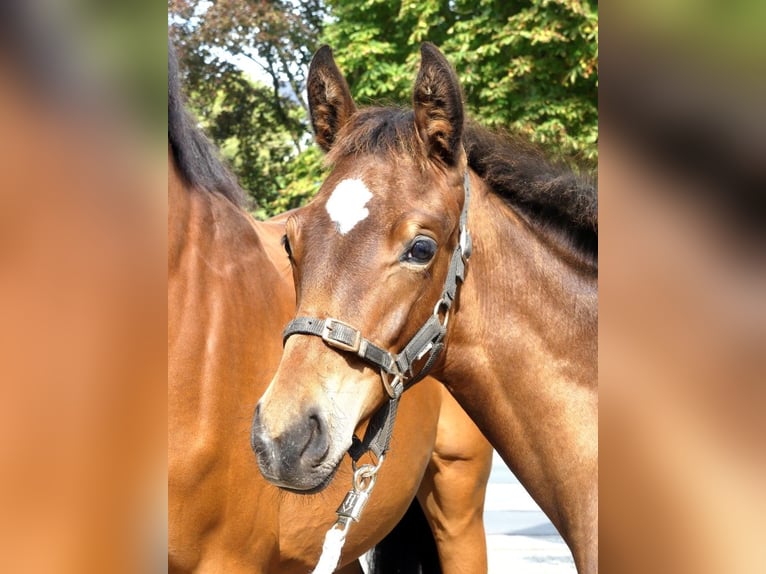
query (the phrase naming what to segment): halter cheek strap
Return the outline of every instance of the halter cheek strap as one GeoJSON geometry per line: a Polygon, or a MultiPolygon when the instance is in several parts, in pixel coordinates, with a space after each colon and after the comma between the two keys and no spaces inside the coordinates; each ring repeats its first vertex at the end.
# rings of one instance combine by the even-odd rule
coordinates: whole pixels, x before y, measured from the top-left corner
{"type": "Polygon", "coordinates": [[[340,351],[354,354],[380,370],[383,385],[390,398],[389,403],[373,415],[363,441],[356,440],[350,451],[355,461],[367,450],[371,450],[378,458],[387,451],[398,401],[405,389],[425,377],[434,365],[444,347],[444,340],[451,307],[456,297],[459,285],[465,279],[466,265],[472,250],[472,240],[466,224],[470,197],[470,182],[467,170],[464,177],[464,203],[459,222],[460,228],[459,241],[453,252],[442,293],[435,306],[432,314],[399,353],[394,354],[365,338],[359,330],[334,318],[297,317],[288,324],[283,332],[283,345],[290,336],[298,334],[318,336],[329,346],[340,351]],[[414,364],[426,357],[426,361],[416,374],[414,364]]]}

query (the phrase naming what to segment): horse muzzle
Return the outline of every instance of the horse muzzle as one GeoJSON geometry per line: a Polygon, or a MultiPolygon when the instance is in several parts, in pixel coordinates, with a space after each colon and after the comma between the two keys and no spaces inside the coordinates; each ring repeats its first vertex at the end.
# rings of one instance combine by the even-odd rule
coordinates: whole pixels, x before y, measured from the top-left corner
{"type": "Polygon", "coordinates": [[[280,487],[303,492],[309,491],[313,492],[323,489],[332,477],[337,466],[329,460],[331,442],[326,419],[316,409],[312,409],[295,420],[275,436],[264,422],[261,402],[256,408],[251,431],[251,444],[261,472],[268,481],[280,487]]]}

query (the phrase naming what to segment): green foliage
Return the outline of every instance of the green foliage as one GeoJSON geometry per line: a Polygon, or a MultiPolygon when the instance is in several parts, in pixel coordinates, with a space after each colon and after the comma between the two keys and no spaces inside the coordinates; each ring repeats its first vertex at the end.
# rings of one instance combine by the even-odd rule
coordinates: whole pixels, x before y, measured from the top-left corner
{"type": "Polygon", "coordinates": [[[260,216],[280,213],[303,205],[310,200],[318,190],[327,174],[323,164],[324,155],[318,146],[312,145],[297,156],[289,163],[287,175],[279,180],[280,191],[276,198],[260,216]]]}
{"type": "Polygon", "coordinates": [[[201,13],[190,0],[168,0],[176,19],[192,106],[239,175],[240,180],[258,205],[257,215],[263,217],[296,207],[312,197],[323,178],[320,152],[309,140],[306,104],[301,98],[310,56],[321,43],[329,43],[358,103],[395,103],[408,105],[419,58],[418,45],[425,40],[436,43],[455,67],[464,90],[468,113],[484,125],[517,131],[555,154],[572,158],[588,169],[597,163],[598,9],[590,0],[330,0],[296,0],[254,3],[243,0],[220,0],[201,13]],[[223,60],[215,47],[259,61],[270,80],[265,85],[249,81],[231,63],[223,60]]]}
{"type": "Polygon", "coordinates": [[[246,0],[220,0],[204,7],[190,0],[169,0],[173,36],[184,72],[184,83],[189,107],[234,170],[252,202],[255,215],[266,217],[293,206],[307,186],[295,183],[295,175],[306,171],[302,166],[311,165],[302,155],[308,141],[308,122],[305,104],[299,96],[311,56],[316,47],[318,28],[324,18],[323,5],[317,0],[253,3],[246,0]],[[260,68],[261,82],[248,77],[231,61],[233,55],[242,58],[260,68]]]}
{"type": "MultiPolygon", "coordinates": [[[[270,89],[250,81],[237,69],[228,72],[226,85],[215,93],[211,102],[210,96],[196,91],[189,93],[188,105],[197,116],[203,119],[201,125],[218,146],[222,155],[237,174],[241,186],[247,191],[257,212],[265,216],[273,212],[271,204],[279,198],[281,189],[291,172],[290,163],[297,155],[296,148],[293,138],[272,104],[270,89]]],[[[284,108],[294,122],[305,112],[294,104],[284,108]]]]}
{"type": "Polygon", "coordinates": [[[346,72],[354,95],[360,102],[379,101],[408,102],[417,64],[419,43],[427,40],[436,44],[456,68],[463,88],[469,113],[484,125],[506,128],[521,133],[556,154],[576,157],[578,161],[592,167],[597,162],[597,89],[598,29],[597,8],[587,1],[571,0],[545,0],[529,2],[497,0],[456,0],[448,2],[437,0],[364,1],[330,0],[331,12],[337,19],[325,28],[323,40],[333,46],[339,66],[346,72]]]}

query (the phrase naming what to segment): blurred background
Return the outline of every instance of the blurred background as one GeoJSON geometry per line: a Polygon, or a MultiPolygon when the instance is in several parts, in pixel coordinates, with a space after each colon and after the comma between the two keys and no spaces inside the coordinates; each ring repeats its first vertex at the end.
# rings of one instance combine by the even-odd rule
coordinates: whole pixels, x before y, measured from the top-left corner
{"type": "Polygon", "coordinates": [[[601,7],[602,43],[600,101],[600,277],[599,281],[600,489],[601,563],[605,571],[666,572],[760,572],[766,567],[762,517],[766,508],[766,416],[766,283],[765,218],[766,165],[763,161],[766,138],[766,37],[755,29],[766,15],[763,3],[676,2],[612,3],[601,7]]]}
{"type": "Polygon", "coordinates": [[[166,16],[147,2],[10,1],[0,5],[0,296],[0,572],[133,572],[165,569],[166,409],[166,153],[166,16]]]}
{"type": "Polygon", "coordinates": [[[226,2],[158,5],[147,1],[10,0],[0,5],[0,366],[0,570],[11,572],[121,572],[165,570],[165,303],[166,35],[170,24],[183,53],[192,108],[237,169],[253,165],[255,172],[240,174],[260,217],[300,203],[315,190],[317,160],[308,144],[301,81],[309,55],[322,42],[331,44],[359,102],[406,100],[420,40],[437,42],[457,68],[472,115],[493,126],[524,132],[548,150],[588,169],[598,160],[600,191],[600,431],[601,561],[603,572],[765,572],[764,518],[766,514],[766,272],[764,242],[766,47],[764,4],[748,0],[720,3],[675,0],[590,4],[565,0],[515,3],[405,2],[312,3],[226,2]],[[229,29],[213,26],[230,14],[229,29]]]}

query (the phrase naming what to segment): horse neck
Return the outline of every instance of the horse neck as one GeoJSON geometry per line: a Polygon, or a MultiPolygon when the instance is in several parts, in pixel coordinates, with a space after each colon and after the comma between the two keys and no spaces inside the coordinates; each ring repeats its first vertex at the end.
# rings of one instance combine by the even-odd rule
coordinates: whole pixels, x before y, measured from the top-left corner
{"type": "Polygon", "coordinates": [[[169,418],[175,423],[194,428],[194,435],[215,441],[224,440],[226,429],[244,438],[245,452],[249,452],[247,440],[252,409],[269,380],[281,353],[280,333],[291,312],[291,282],[275,266],[260,232],[261,225],[222,195],[188,187],[179,177],[169,182],[168,318],[169,406],[175,415],[169,418]]]}
{"type": "Polygon", "coordinates": [[[596,358],[597,294],[595,271],[578,265],[577,258],[542,234],[474,177],[474,190],[469,213],[469,227],[475,244],[450,329],[445,364],[440,376],[569,543],[576,546],[595,531],[594,525],[585,522],[596,520],[597,426],[596,358]]]}
{"type": "Polygon", "coordinates": [[[219,544],[227,545],[244,533],[250,533],[248,541],[238,543],[247,548],[253,565],[262,564],[262,568],[275,553],[279,506],[274,500],[274,492],[259,473],[248,441],[254,407],[272,376],[281,353],[281,330],[292,312],[292,287],[275,268],[267,252],[269,239],[263,240],[260,224],[220,194],[188,187],[179,177],[169,179],[168,330],[168,494],[169,547],[197,558],[215,552],[219,544]],[[234,505],[258,509],[258,520],[244,527],[229,510],[234,505]],[[222,525],[211,531],[209,524],[222,525]]]}

